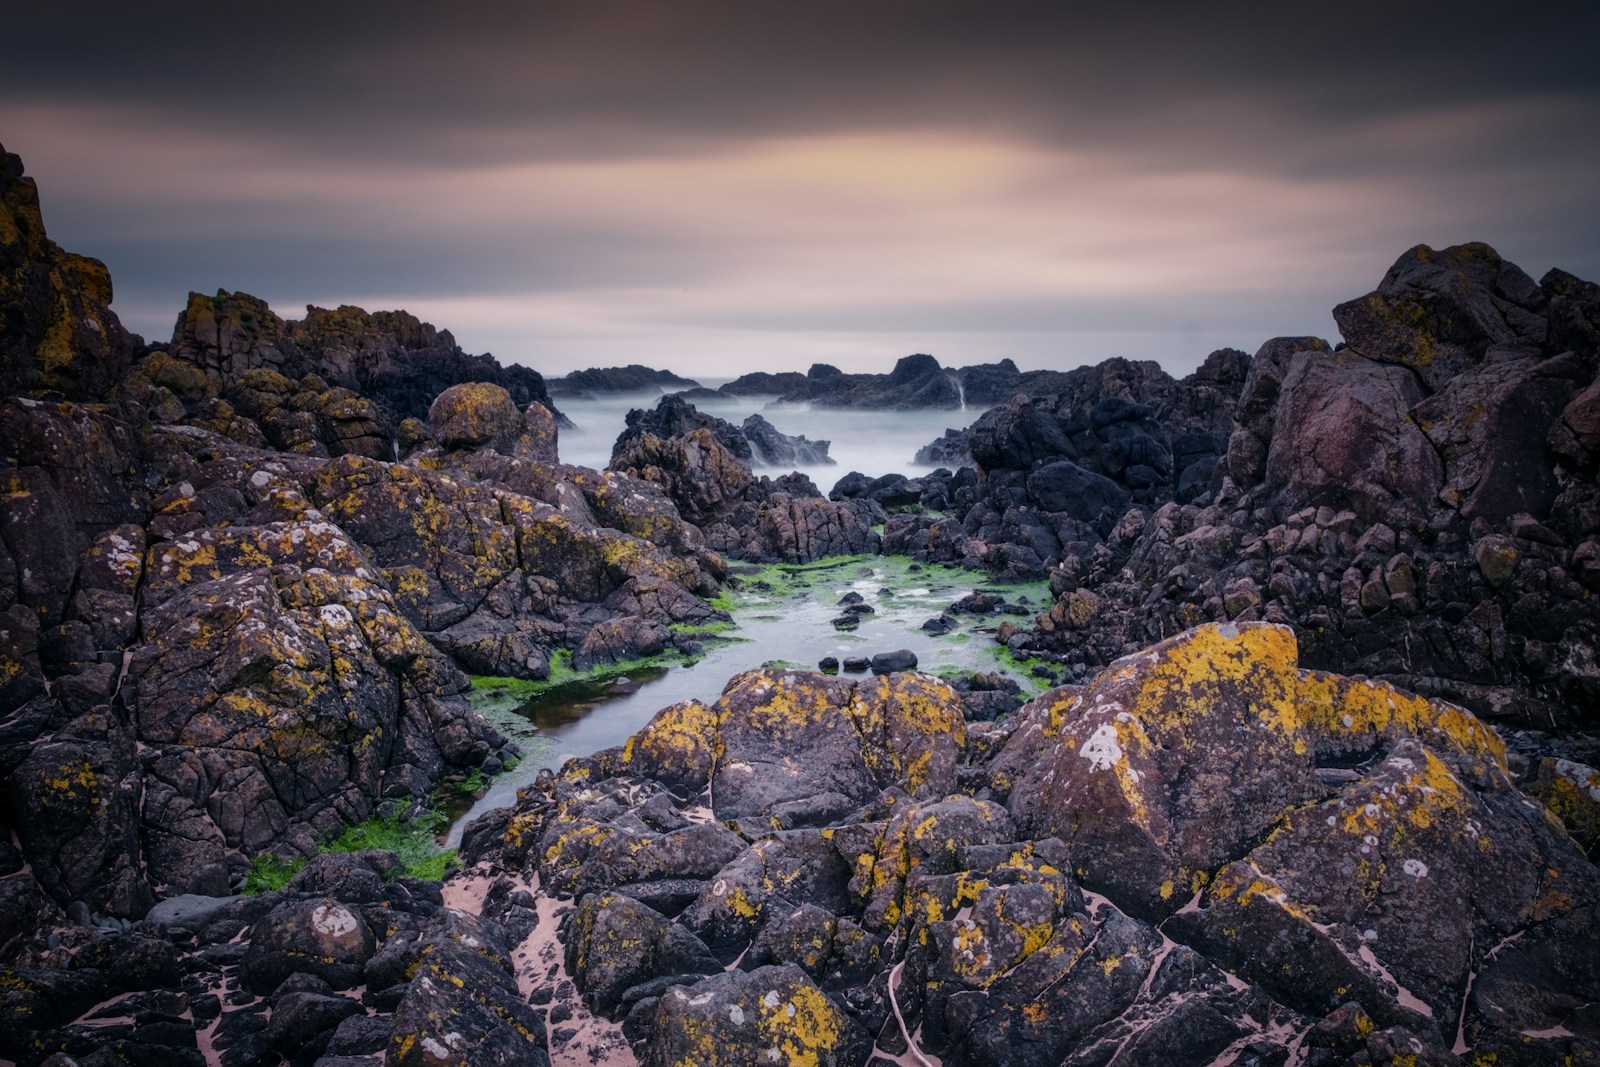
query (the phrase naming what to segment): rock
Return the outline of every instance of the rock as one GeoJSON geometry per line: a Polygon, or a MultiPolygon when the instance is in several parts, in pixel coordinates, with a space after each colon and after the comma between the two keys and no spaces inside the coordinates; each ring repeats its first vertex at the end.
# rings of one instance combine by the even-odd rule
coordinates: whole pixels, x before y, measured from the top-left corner
{"type": "Polygon", "coordinates": [[[1257,624],[1206,627],[1164,642],[1100,678],[1079,697],[1052,700],[1049,694],[1030,705],[1047,718],[1043,737],[1062,736],[1069,743],[1054,745],[1048,758],[1029,757],[1029,748],[1008,745],[994,774],[1017,777],[1011,792],[1012,813],[1040,836],[1058,835],[1072,842],[1073,862],[1087,886],[1108,893],[1133,915],[1158,917],[1173,912],[1195,891],[1195,880],[1272,825],[1284,808],[1316,795],[1310,746],[1293,714],[1297,681],[1295,641],[1288,630],[1257,624]],[[1159,754],[1176,746],[1188,752],[1181,779],[1159,754]]]}
{"type": "Polygon", "coordinates": [[[671,926],[661,914],[626,896],[612,893],[591,893],[584,897],[577,910],[569,941],[568,968],[597,1013],[610,1016],[620,1006],[624,992],[652,978],[717,973],[723,968],[700,940],[681,926],[671,926]]]}
{"type": "Polygon", "coordinates": [[[554,396],[569,397],[608,393],[676,391],[698,387],[699,383],[692,379],[681,377],[668,370],[659,370],[635,364],[622,367],[592,368],[571,372],[562,378],[550,380],[547,384],[554,396]]]}
{"type": "Polygon", "coordinates": [[[1477,541],[1473,547],[1473,556],[1484,579],[1491,587],[1501,587],[1511,580],[1516,571],[1520,555],[1511,539],[1502,535],[1489,535],[1477,541]]]}
{"type": "Polygon", "coordinates": [[[966,739],[958,701],[945,683],[924,675],[898,674],[861,682],[796,672],[758,671],[732,679],[715,706],[721,755],[711,784],[717,818],[769,817],[779,806],[826,794],[837,794],[863,801],[892,783],[915,795],[942,794],[953,788],[956,758],[966,739]]]}
{"type": "Polygon", "coordinates": [[[917,665],[917,656],[909,650],[902,649],[894,651],[878,653],[873,656],[871,661],[872,669],[875,674],[888,674],[893,672],[915,670],[917,665]]]}
{"type": "Polygon", "coordinates": [[[1039,468],[1030,475],[1027,482],[1029,495],[1041,510],[1049,512],[1064,512],[1087,521],[1098,529],[1109,530],[1125,509],[1128,502],[1128,495],[1107,478],[1095,474],[1069,461],[1059,461],[1039,468]]]}
{"type": "Polygon", "coordinates": [[[217,897],[194,894],[184,894],[164,899],[152,907],[145,917],[145,921],[177,929],[198,931],[204,928],[217,913],[242,898],[236,895],[217,897]]]}
{"type": "Polygon", "coordinates": [[[520,365],[500,366],[491,356],[469,356],[456,345],[453,336],[403,311],[369,312],[349,305],[330,310],[309,306],[304,321],[282,321],[264,302],[248,294],[219,291],[211,297],[193,292],[178,320],[169,347],[171,358],[199,369],[206,376],[209,391],[222,391],[249,372],[266,369],[292,381],[310,376],[326,388],[350,390],[372,401],[390,424],[426,416],[433,401],[449,387],[465,382],[485,382],[505,388],[519,409],[535,401],[556,412],[539,372],[520,365]]]}
{"type": "Polygon", "coordinates": [[[1451,378],[1479,364],[1493,345],[1542,345],[1547,329],[1542,313],[1549,297],[1524,273],[1485,244],[1472,243],[1436,251],[1422,244],[1399,257],[1372,294],[1337,306],[1332,312],[1342,334],[1353,349],[1370,359],[1394,363],[1414,371],[1429,390],[1438,390],[1451,378]]]}
{"type": "Polygon", "coordinates": [[[424,955],[397,1008],[384,1062],[409,1067],[430,1066],[470,1058],[472,1063],[505,1067],[549,1067],[544,1019],[524,1002],[513,976],[497,925],[469,919],[469,934],[460,938],[429,938],[434,948],[424,955]]]}
{"type": "Polygon", "coordinates": [[[803,436],[791,437],[781,433],[760,414],[752,414],[743,421],[741,429],[750,446],[752,462],[757,466],[778,466],[832,464],[836,462],[828,455],[829,441],[812,442],[803,436]]]}
{"type": "Polygon", "coordinates": [[[1443,458],[1446,476],[1441,498],[1468,519],[1481,517],[1494,524],[1504,523],[1519,513],[1547,514],[1558,490],[1548,437],[1559,434],[1561,411],[1589,373],[1574,355],[1545,358],[1495,349],[1485,356],[1492,361],[1454,377],[1414,408],[1413,416],[1443,458]]]}
{"type": "Polygon", "coordinates": [[[36,184],[24,174],[21,158],[0,148],[0,307],[5,308],[7,325],[0,343],[0,380],[10,383],[6,392],[50,391],[74,399],[98,399],[125,376],[142,341],[127,332],[111,309],[112,287],[109,272],[101,261],[64,251],[47,237],[36,184]]]}
{"type": "Polygon", "coordinates": [[[1348,352],[1296,354],[1283,383],[1266,464],[1266,485],[1290,507],[1316,503],[1350,507],[1366,522],[1383,522],[1393,527],[1418,527],[1424,522],[1425,507],[1444,486],[1444,471],[1436,451],[1408,412],[1424,395],[1408,371],[1375,363],[1348,352]]]}
{"type": "Polygon", "coordinates": [[[359,914],[329,898],[283,902],[254,925],[248,950],[241,962],[240,979],[244,987],[262,996],[272,991],[290,974],[308,973],[325,980],[333,989],[349,989],[361,983],[364,966],[376,950],[376,940],[366,921],[359,914]]]}
{"type": "Polygon", "coordinates": [[[661,999],[645,1064],[655,1067],[688,1062],[714,1067],[771,1063],[770,1052],[777,1050],[780,1062],[816,1064],[820,1067],[858,1067],[868,1060],[873,1040],[795,966],[786,965],[711,976],[690,987],[670,989],[661,999]]]}
{"type": "Polygon", "coordinates": [[[467,448],[491,447],[508,453],[523,427],[523,421],[509,393],[501,387],[486,383],[466,383],[451,387],[440,394],[429,408],[428,421],[437,440],[446,448],[467,448]]]}
{"type": "Polygon", "coordinates": [[[1576,842],[1593,858],[1600,843],[1600,770],[1575,761],[1545,757],[1539,760],[1534,780],[1528,787],[1528,792],[1539,799],[1559,819],[1576,842]]]}
{"type": "Polygon", "coordinates": [[[669,635],[666,630],[649,620],[633,616],[628,616],[603,622],[590,631],[573,655],[573,666],[579,670],[586,670],[598,665],[618,663],[658,655],[664,650],[669,635]]]}

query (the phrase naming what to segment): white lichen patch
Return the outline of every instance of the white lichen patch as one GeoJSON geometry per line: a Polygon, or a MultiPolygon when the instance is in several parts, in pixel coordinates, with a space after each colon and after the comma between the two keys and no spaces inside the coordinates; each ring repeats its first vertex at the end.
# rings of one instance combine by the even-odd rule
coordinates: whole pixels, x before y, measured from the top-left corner
{"type": "Polygon", "coordinates": [[[1413,878],[1419,880],[1427,876],[1429,872],[1428,866],[1421,860],[1413,858],[1405,860],[1402,866],[1404,873],[1413,878]]]}
{"type": "Polygon", "coordinates": [[[312,913],[312,925],[317,932],[332,937],[341,937],[356,930],[358,920],[351,912],[340,906],[319,905],[312,913]]]}
{"type": "Polygon", "coordinates": [[[1558,759],[1555,763],[1555,771],[1581,790],[1586,791],[1592,800],[1600,803],[1600,771],[1585,765],[1564,759],[1558,759]]]}
{"type": "Polygon", "coordinates": [[[1092,770],[1111,770],[1124,757],[1114,725],[1110,723],[1104,723],[1094,731],[1079,751],[1079,755],[1089,761],[1092,770]]]}

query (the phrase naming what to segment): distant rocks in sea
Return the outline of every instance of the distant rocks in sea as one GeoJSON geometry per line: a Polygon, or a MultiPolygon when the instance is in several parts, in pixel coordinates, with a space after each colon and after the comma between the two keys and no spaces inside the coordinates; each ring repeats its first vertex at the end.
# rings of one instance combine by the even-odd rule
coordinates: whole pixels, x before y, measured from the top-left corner
{"type": "Polygon", "coordinates": [[[635,409],[626,415],[626,428],[613,448],[613,463],[630,449],[637,438],[646,433],[663,438],[683,436],[701,429],[708,430],[739,461],[750,467],[784,467],[829,465],[835,462],[828,454],[830,442],[783,434],[761,414],[752,414],[739,426],[717,417],[700,411],[679,394],[663,396],[654,409],[635,409]]]}
{"type": "Polygon", "coordinates": [[[699,383],[692,379],[681,377],[668,370],[658,370],[635,363],[623,367],[593,368],[572,372],[561,378],[548,379],[548,386],[553,397],[584,398],[595,394],[645,392],[669,392],[700,387],[699,383]]]}

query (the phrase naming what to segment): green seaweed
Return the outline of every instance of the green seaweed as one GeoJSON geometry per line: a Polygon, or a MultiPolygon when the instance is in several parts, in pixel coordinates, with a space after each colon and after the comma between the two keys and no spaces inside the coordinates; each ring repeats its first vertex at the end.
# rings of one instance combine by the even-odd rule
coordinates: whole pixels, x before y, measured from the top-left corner
{"type": "MultiPolygon", "coordinates": [[[[320,847],[317,854],[346,853],[374,849],[391,852],[400,858],[407,876],[439,882],[459,864],[456,850],[440,848],[437,836],[449,821],[442,812],[426,811],[408,821],[396,810],[350,826],[320,847]]],[[[274,853],[262,853],[255,857],[246,876],[245,893],[253,895],[266,891],[281,891],[308,863],[307,857],[288,858],[274,853]]]]}

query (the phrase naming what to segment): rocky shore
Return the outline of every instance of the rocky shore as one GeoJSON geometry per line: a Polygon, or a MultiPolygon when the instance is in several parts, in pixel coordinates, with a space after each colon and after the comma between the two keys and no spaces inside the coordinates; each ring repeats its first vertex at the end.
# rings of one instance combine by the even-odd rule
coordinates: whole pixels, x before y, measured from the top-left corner
{"type": "MultiPolygon", "coordinates": [[[[758,415],[735,427],[672,395],[631,415],[604,472],[560,463],[561,416],[538,372],[463,353],[448,334],[405,313],[315,309],[291,323],[248,294],[191,295],[168,342],[147,345],[118,323],[104,266],[49,242],[33,181],[0,149],[0,864],[0,1058],[26,1064],[831,1064],[1562,1065],[1600,1062],[1600,778],[1594,734],[1600,701],[1600,287],[1553,270],[1537,283],[1482,244],[1407,251],[1371,293],[1334,310],[1345,344],[1295,337],[1213,354],[1187,379],[1119,359],[1071,372],[1020,372],[1008,362],[950,372],[928,356],[906,357],[890,375],[749,375],[725,389],[848,407],[989,407],[973,424],[928,446],[929,476],[847,474],[826,498],[805,476],[755,471],[826,458],[828,443],[783,435],[758,415]],[[890,665],[871,678],[768,668],[731,678],[717,700],[668,706],[624,745],[572,760],[466,827],[459,871],[430,880],[385,849],[324,850],[354,823],[415,816],[444,779],[502,771],[518,753],[464,698],[472,674],[534,680],[694,647],[736,562],[796,562],[884,551],[1048,583],[1054,603],[1005,615],[995,636],[1051,689],[1020,707],[994,678],[941,679],[890,665]],[[242,893],[261,856],[298,860],[278,889],[242,893]]],[[[576,389],[678,384],[634,366],[570,378],[576,389]]],[[[951,609],[984,614],[1008,605],[980,594],[951,609]]]]}

